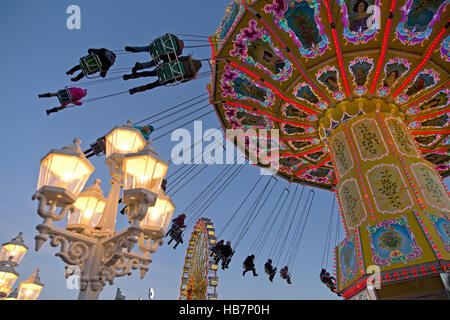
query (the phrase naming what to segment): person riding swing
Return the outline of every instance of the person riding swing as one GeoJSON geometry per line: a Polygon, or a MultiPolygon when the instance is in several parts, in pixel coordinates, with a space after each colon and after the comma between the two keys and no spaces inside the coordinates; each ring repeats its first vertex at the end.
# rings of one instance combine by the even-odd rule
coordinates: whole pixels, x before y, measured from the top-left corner
{"type": "Polygon", "coordinates": [[[248,256],[243,263],[244,270],[243,272],[243,276],[245,276],[246,272],[251,271],[252,271],[253,275],[254,276],[258,276],[258,274],[256,274],[255,266],[254,261],[255,257],[252,253],[252,255],[248,256]]]}
{"type": "Polygon", "coordinates": [[[217,265],[221,258],[220,250],[221,251],[224,245],[224,240],[219,240],[215,245],[211,246],[211,252],[210,256],[213,257],[214,260],[217,265]]]}
{"type": "Polygon", "coordinates": [[[151,61],[142,63],[136,62],[135,66],[132,69],[132,73],[135,73],[139,70],[150,68],[158,65],[161,61],[165,63],[171,61],[176,61],[177,57],[181,56],[184,46],[184,41],[180,40],[177,36],[168,33],[163,36],[156,39],[149,44],[151,45],[138,47],[132,46],[126,46],[124,50],[131,52],[149,52],[152,58],[151,61]]]}
{"type": "Polygon", "coordinates": [[[116,56],[113,51],[103,48],[99,49],[89,49],[88,52],[89,55],[81,58],[79,64],[74,67],[65,73],[68,75],[72,75],[75,71],[82,70],[76,77],[71,78],[71,81],[75,82],[79,80],[85,76],[89,78],[88,76],[100,72],[100,77],[105,78],[107,73],[110,68],[115,62],[116,56]]]}
{"type": "Polygon", "coordinates": [[[181,214],[171,221],[173,221],[173,223],[171,229],[167,232],[166,236],[170,236],[171,238],[168,243],[169,244],[174,240],[177,242],[173,248],[176,249],[176,248],[180,242],[183,243],[182,237],[181,237],[183,229],[187,227],[184,223],[186,216],[185,214],[181,214]]]}
{"type": "Polygon", "coordinates": [[[145,85],[133,88],[129,90],[130,95],[152,89],[161,86],[163,86],[177,82],[183,83],[195,79],[202,65],[201,61],[194,59],[189,55],[180,57],[177,61],[166,62],[158,66],[155,70],[129,74],[122,76],[124,80],[140,78],[141,77],[158,77],[158,80],[152,83],[145,85]]]}
{"type": "Polygon", "coordinates": [[[224,269],[229,268],[228,266],[234,253],[233,249],[231,247],[231,241],[227,241],[225,245],[221,247],[220,252],[219,250],[222,261],[222,266],[221,264],[222,270],[226,270],[224,269]]]}
{"type": "Polygon", "coordinates": [[[61,105],[59,107],[55,107],[51,109],[46,110],[47,115],[54,112],[57,112],[71,106],[81,106],[82,104],[81,99],[87,95],[87,89],[85,89],[74,87],[70,87],[63,89],[56,91],[58,92],[51,93],[51,92],[37,95],[39,98],[58,97],[59,101],[61,105]]]}
{"type": "Polygon", "coordinates": [[[286,266],[280,270],[280,276],[287,281],[288,284],[292,284],[291,281],[291,277],[287,266],[286,266]]]}
{"type": "Polygon", "coordinates": [[[276,273],[277,269],[276,266],[274,269],[272,265],[272,261],[273,260],[269,259],[268,260],[264,266],[265,273],[269,275],[269,281],[273,282],[273,279],[276,273]]]}

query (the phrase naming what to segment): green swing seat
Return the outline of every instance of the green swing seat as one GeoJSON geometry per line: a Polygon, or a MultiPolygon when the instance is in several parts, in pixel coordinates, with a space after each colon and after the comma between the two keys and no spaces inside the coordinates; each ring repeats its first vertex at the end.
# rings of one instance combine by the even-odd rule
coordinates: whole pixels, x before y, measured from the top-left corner
{"type": "Polygon", "coordinates": [[[184,79],[184,76],[186,72],[182,62],[178,61],[172,61],[164,63],[157,67],[156,71],[158,76],[159,82],[163,84],[170,83],[172,79],[173,80],[180,81],[184,79]]]}
{"type": "Polygon", "coordinates": [[[87,78],[95,78],[93,77],[89,77],[89,75],[92,75],[100,71],[101,71],[102,65],[102,64],[99,58],[96,54],[90,54],[90,55],[82,57],[80,60],[80,66],[83,72],[87,78]]]}
{"type": "Polygon", "coordinates": [[[176,53],[178,49],[179,49],[176,41],[174,36],[169,34],[158,38],[151,42],[149,48],[150,54],[155,61],[159,62],[160,58],[162,55],[166,55],[172,53],[176,53]]]}

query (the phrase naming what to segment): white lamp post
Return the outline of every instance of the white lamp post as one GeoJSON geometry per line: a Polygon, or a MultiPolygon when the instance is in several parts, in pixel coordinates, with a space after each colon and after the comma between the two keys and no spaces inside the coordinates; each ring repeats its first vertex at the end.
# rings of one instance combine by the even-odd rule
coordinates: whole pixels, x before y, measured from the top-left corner
{"type": "MultiPolygon", "coordinates": [[[[59,150],[53,150],[42,160],[37,193],[33,194],[33,199],[39,199],[38,213],[45,221],[37,226],[39,233],[35,238],[37,251],[50,236],[52,247],[60,246],[60,250],[56,255],[68,264],[66,276],[79,275],[79,299],[97,299],[107,282],[113,285],[114,278],[131,274],[130,269],[140,268],[142,279],[148,270],[148,264],[152,261],[150,257],[163,242],[164,230],[167,226],[166,220],[158,221],[161,226],[158,233],[149,229],[141,222],[158,200],[165,201],[168,197],[161,193],[159,189],[168,167],[167,163],[156,154],[151,147],[151,142],[145,140],[140,130],[135,128],[129,120],[126,125],[116,127],[105,136],[106,146],[106,163],[112,178],[110,191],[108,197],[104,199],[98,178],[92,186],[81,191],[94,168],[84,155],[79,146],[80,141],[75,139],[74,144],[59,150]],[[121,201],[128,206],[125,211],[131,226],[117,233],[115,227],[120,196],[122,187],[124,191],[121,201]],[[68,221],[65,230],[52,225],[52,221],[60,221],[69,212],[68,221]],[[143,253],[132,252],[135,243],[143,253]],[[56,213],[58,207],[60,212],[56,213]]],[[[161,215],[170,219],[174,206],[165,205],[161,215]]]]}

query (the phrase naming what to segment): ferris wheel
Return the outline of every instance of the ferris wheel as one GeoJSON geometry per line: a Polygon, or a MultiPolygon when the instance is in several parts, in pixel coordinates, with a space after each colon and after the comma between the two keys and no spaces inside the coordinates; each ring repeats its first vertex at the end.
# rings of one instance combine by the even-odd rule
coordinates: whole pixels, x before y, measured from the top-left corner
{"type": "Polygon", "coordinates": [[[210,247],[216,243],[215,230],[210,219],[204,218],[200,218],[195,225],[190,238],[183,268],[180,291],[180,300],[217,300],[217,286],[218,282],[217,269],[217,265],[210,256],[210,247]]]}

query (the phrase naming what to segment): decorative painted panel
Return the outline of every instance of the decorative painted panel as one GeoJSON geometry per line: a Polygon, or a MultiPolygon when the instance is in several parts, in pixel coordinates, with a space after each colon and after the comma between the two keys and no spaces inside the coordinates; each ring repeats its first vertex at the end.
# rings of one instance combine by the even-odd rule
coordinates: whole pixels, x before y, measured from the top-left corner
{"type": "Polygon", "coordinates": [[[431,206],[438,209],[446,212],[450,212],[450,199],[447,193],[443,186],[442,182],[433,168],[426,164],[422,163],[416,163],[411,165],[411,169],[415,177],[420,189],[424,196],[426,203],[431,206]]]}
{"type": "Polygon", "coordinates": [[[357,251],[355,244],[355,235],[350,235],[352,236],[347,237],[340,243],[338,247],[339,257],[339,282],[341,289],[347,285],[352,282],[360,276],[357,251]]]}
{"type": "Polygon", "coordinates": [[[341,200],[344,211],[344,215],[347,226],[351,229],[355,228],[361,225],[366,219],[367,215],[365,207],[358,186],[357,181],[353,178],[343,181],[339,189],[339,196],[341,200]]]}
{"type": "Polygon", "coordinates": [[[377,92],[378,96],[384,96],[390,93],[390,88],[396,85],[400,77],[401,77],[408,72],[410,67],[410,63],[406,59],[400,58],[391,59],[385,64],[384,69],[385,76],[382,82],[382,86],[377,92]]]}
{"type": "Polygon", "coordinates": [[[382,221],[373,226],[366,226],[369,233],[371,249],[372,249],[372,261],[379,266],[390,266],[397,263],[402,263],[406,264],[421,259],[422,255],[422,250],[417,243],[413,233],[408,223],[406,215],[398,219],[390,219],[382,221]]]}
{"type": "Polygon", "coordinates": [[[403,44],[412,45],[419,43],[429,38],[433,30],[433,25],[438,21],[442,12],[447,4],[450,3],[450,0],[408,0],[400,10],[402,13],[402,19],[396,29],[396,36],[403,44]]]}
{"type": "Polygon", "coordinates": [[[267,31],[257,28],[257,22],[253,19],[249,21],[249,26],[240,30],[240,32],[233,43],[234,49],[230,51],[230,56],[238,56],[244,63],[255,66],[267,74],[271,76],[273,80],[280,81],[285,81],[291,76],[293,68],[292,64],[289,60],[285,58],[282,51],[274,45],[273,41],[270,35],[267,31]]]}
{"type": "Polygon", "coordinates": [[[442,242],[445,249],[449,252],[450,252],[450,217],[449,215],[444,213],[434,214],[426,213],[426,215],[433,225],[434,228],[436,232],[439,236],[442,242]]]}
{"type": "Polygon", "coordinates": [[[365,57],[357,58],[350,62],[349,70],[353,76],[354,80],[355,87],[355,93],[360,96],[366,93],[367,89],[366,84],[370,73],[374,66],[373,59],[365,57]]]}
{"type": "Polygon", "coordinates": [[[393,141],[397,149],[401,154],[405,156],[420,157],[415,144],[412,140],[411,136],[406,130],[405,126],[399,119],[395,118],[387,118],[386,120],[387,126],[393,139],[393,141]]]}
{"type": "Polygon", "coordinates": [[[316,78],[328,91],[328,92],[332,94],[334,99],[338,100],[342,100],[344,96],[341,87],[339,80],[340,74],[336,67],[332,66],[328,66],[317,71],[316,78]]]}
{"type": "Polygon", "coordinates": [[[389,213],[393,214],[402,212],[409,208],[413,207],[414,203],[400,170],[396,165],[386,164],[378,165],[367,171],[366,175],[377,210],[382,213],[389,213]]]}
{"type": "Polygon", "coordinates": [[[357,121],[352,125],[351,129],[356,141],[356,145],[359,152],[361,156],[361,159],[366,161],[371,160],[377,160],[382,158],[388,155],[388,151],[381,133],[376,120],[372,119],[362,119],[357,121]]]}
{"type": "Polygon", "coordinates": [[[443,41],[441,45],[440,51],[441,57],[444,61],[449,62],[450,62],[450,36],[447,36],[443,41]]]}
{"type": "Polygon", "coordinates": [[[407,101],[411,97],[415,96],[424,90],[432,87],[439,81],[439,77],[438,73],[430,69],[426,69],[418,74],[415,79],[412,85],[407,88],[404,94],[397,96],[396,101],[398,103],[403,103],[407,101]]]}
{"type": "Polygon", "coordinates": [[[244,108],[237,107],[226,105],[224,105],[225,115],[227,120],[229,124],[232,129],[242,129],[245,131],[249,129],[273,129],[274,125],[273,121],[268,117],[255,112],[250,111],[244,108]]]}
{"type": "Polygon", "coordinates": [[[327,108],[328,104],[324,101],[320,99],[319,98],[308,83],[299,83],[294,89],[294,90],[293,94],[300,100],[306,101],[311,104],[318,108],[319,110],[323,110],[327,108]]]}
{"type": "Polygon", "coordinates": [[[221,81],[222,97],[230,96],[238,100],[248,100],[257,103],[264,107],[269,107],[273,105],[275,97],[271,90],[254,82],[245,74],[236,69],[232,69],[228,64],[223,68],[227,71],[223,73],[221,81]]]}
{"type": "Polygon", "coordinates": [[[328,49],[329,41],[324,31],[324,26],[320,21],[319,17],[320,13],[321,2],[315,1],[307,1],[279,0],[274,0],[272,4],[265,5],[264,9],[266,13],[271,13],[274,17],[274,22],[280,29],[289,34],[289,36],[297,46],[301,55],[307,58],[313,58],[322,55],[328,49]]]}
{"type": "Polygon", "coordinates": [[[336,162],[337,170],[340,177],[344,176],[348,171],[354,167],[354,162],[348,145],[346,139],[344,132],[337,132],[333,137],[331,144],[331,148],[333,151],[333,155],[336,162]]]}
{"type": "Polygon", "coordinates": [[[363,44],[373,39],[378,31],[376,24],[371,29],[369,26],[369,21],[372,16],[373,19],[373,13],[368,13],[369,6],[375,5],[379,6],[379,0],[338,0],[338,3],[341,8],[342,18],[344,25],[343,35],[346,40],[355,44],[363,44]]]}

